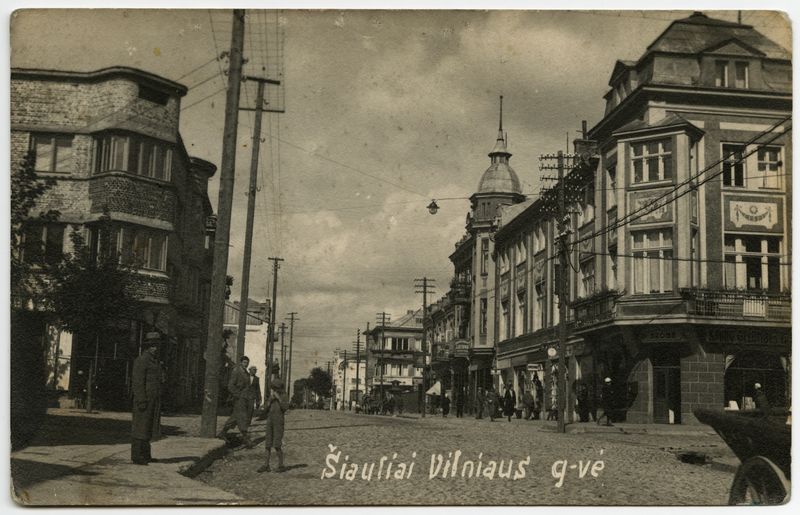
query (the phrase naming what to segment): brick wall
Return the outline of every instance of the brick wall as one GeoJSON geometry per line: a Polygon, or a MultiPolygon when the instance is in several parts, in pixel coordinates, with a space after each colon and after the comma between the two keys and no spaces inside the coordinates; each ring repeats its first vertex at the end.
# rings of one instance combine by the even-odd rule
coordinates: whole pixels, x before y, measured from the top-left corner
{"type": "Polygon", "coordinates": [[[105,174],[90,181],[89,190],[89,196],[91,200],[91,213],[102,213],[106,205],[109,210],[164,221],[173,222],[175,217],[175,194],[171,187],[121,173],[119,174],[105,174]]]}
{"type": "Polygon", "coordinates": [[[692,413],[694,409],[699,408],[720,409],[724,407],[724,388],[725,354],[720,352],[710,352],[707,348],[705,353],[698,351],[681,359],[681,400],[682,424],[698,424],[697,420],[692,413]]]}

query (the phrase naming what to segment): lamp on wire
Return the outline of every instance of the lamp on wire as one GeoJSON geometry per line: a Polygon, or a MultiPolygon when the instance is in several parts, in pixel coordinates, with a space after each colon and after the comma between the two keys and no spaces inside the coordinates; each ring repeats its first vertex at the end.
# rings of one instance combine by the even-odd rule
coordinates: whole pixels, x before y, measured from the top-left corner
{"type": "Polygon", "coordinates": [[[438,204],[437,204],[435,199],[433,199],[427,207],[428,210],[431,215],[435,215],[438,212],[439,208],[438,204]]]}

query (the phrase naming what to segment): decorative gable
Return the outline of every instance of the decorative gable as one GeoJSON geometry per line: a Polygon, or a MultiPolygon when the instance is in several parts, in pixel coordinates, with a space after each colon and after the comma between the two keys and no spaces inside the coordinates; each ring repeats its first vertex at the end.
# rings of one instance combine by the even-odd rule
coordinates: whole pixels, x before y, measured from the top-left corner
{"type": "Polygon", "coordinates": [[[764,53],[744,43],[737,39],[733,38],[714,45],[706,49],[702,53],[704,54],[733,56],[763,57],[764,53]]]}

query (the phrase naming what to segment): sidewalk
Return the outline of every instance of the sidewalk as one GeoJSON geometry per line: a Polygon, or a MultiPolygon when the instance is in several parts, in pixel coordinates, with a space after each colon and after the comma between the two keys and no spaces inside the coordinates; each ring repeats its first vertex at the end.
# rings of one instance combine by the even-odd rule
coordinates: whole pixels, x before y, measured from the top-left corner
{"type": "Polygon", "coordinates": [[[162,439],[152,443],[152,456],[160,461],[143,466],[130,463],[130,413],[87,413],[81,410],[51,409],[41,430],[28,447],[11,454],[12,497],[20,504],[30,506],[98,505],[198,505],[241,504],[242,498],[191,479],[227,452],[222,440],[197,437],[200,416],[162,417],[162,439]]]}

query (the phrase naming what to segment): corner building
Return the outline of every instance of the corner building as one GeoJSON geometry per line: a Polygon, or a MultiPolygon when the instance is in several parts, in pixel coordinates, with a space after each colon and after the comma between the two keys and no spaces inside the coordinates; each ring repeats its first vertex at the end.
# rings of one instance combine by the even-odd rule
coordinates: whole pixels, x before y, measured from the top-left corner
{"type": "MultiPolygon", "coordinates": [[[[204,355],[214,237],[206,231],[212,212],[206,185],[217,169],[212,163],[189,156],[179,133],[180,100],[188,91],[183,85],[135,68],[113,67],[90,72],[29,69],[11,69],[11,162],[15,167],[31,152],[35,158],[35,170],[41,178],[52,178],[56,184],[41,197],[31,214],[54,209],[61,212],[57,222],[43,223],[32,218],[26,225],[21,258],[35,265],[58,260],[72,249],[70,232],[80,231],[90,247],[98,244],[96,223],[107,210],[115,227],[112,240],[121,258],[138,264],[136,287],[142,306],[133,320],[119,320],[113,333],[98,345],[95,400],[101,409],[124,409],[130,402],[132,361],[139,355],[144,334],[157,330],[163,335],[160,356],[166,371],[164,406],[169,411],[200,404],[202,397],[204,355]]],[[[68,390],[71,398],[83,398],[89,369],[95,355],[95,345],[79,335],[61,334],[42,323],[41,331],[49,341],[48,366],[51,386],[68,390]]]]}
{"type": "MultiPolygon", "coordinates": [[[[645,423],[695,423],[694,408],[747,407],[754,395],[754,382],[761,382],[773,406],[787,406],[791,365],[791,232],[792,178],[791,113],[791,54],[749,26],[695,15],[672,22],[635,62],[617,61],[611,73],[604,117],[574,146],[581,157],[565,180],[572,209],[569,281],[568,343],[566,349],[568,407],[575,407],[575,387],[585,385],[595,406],[603,378],[612,377],[614,419],[645,423]]],[[[557,245],[553,211],[542,199],[503,209],[496,240],[498,294],[492,307],[497,323],[497,368],[522,391],[529,383],[532,370],[544,370],[546,403],[553,404],[559,299],[553,294],[557,245]]],[[[567,416],[572,421],[577,415],[568,408],[567,416]]]]}

